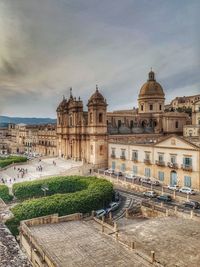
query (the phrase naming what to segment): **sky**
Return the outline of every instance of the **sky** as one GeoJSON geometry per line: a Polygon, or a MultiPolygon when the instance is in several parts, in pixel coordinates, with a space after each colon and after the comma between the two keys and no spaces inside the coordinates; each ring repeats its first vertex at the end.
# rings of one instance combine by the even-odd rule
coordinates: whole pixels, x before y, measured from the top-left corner
{"type": "Polygon", "coordinates": [[[56,117],[56,108],[64,95],[69,97],[69,88],[73,87],[73,95],[82,99],[86,105],[89,97],[95,90],[97,83],[101,93],[105,96],[109,105],[107,110],[129,109],[137,105],[137,99],[140,88],[146,82],[151,66],[155,72],[157,81],[162,85],[166,96],[166,103],[170,102],[175,96],[191,95],[200,93],[200,20],[198,12],[200,8],[200,0],[97,0],[0,0],[0,115],[31,117],[56,117]]]}

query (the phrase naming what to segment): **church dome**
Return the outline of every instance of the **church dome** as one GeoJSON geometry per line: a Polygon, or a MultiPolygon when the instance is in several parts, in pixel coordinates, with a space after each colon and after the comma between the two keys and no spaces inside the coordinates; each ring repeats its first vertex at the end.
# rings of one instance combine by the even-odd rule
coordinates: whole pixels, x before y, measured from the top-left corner
{"type": "Polygon", "coordinates": [[[99,91],[97,86],[96,85],[96,90],[94,94],[93,93],[91,97],[90,97],[88,101],[88,105],[100,105],[98,104],[103,105],[101,104],[106,105],[107,105],[105,98],[103,96],[99,91]]]}
{"type": "Polygon", "coordinates": [[[155,77],[155,73],[152,71],[150,71],[149,74],[149,78],[147,82],[141,87],[139,95],[139,99],[148,98],[152,97],[153,98],[164,98],[165,96],[162,86],[156,81],[155,77]]]}

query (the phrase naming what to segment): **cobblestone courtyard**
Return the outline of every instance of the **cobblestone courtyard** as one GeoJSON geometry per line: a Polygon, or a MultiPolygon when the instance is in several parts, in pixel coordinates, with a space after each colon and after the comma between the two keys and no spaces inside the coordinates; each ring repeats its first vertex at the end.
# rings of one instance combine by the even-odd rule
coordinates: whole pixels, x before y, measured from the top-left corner
{"type": "Polygon", "coordinates": [[[13,183],[18,182],[29,181],[37,179],[43,177],[47,176],[65,174],[66,172],[72,168],[78,167],[82,165],[82,162],[76,162],[71,160],[67,160],[59,158],[45,158],[40,161],[37,159],[30,161],[25,164],[17,165],[15,170],[13,166],[6,169],[7,170],[0,171],[0,178],[3,178],[8,186],[12,186],[13,183]],[[24,176],[22,179],[20,173],[18,170],[19,168],[27,169],[27,174],[26,172],[24,176]],[[42,166],[42,171],[39,171],[37,167],[42,166]],[[54,161],[57,164],[53,164],[54,161]]]}

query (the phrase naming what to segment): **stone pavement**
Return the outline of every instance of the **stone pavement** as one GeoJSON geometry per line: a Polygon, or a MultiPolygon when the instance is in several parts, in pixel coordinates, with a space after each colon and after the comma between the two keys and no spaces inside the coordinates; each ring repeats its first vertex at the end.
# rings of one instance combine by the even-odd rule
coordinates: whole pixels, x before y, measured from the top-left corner
{"type": "Polygon", "coordinates": [[[45,158],[40,161],[40,163],[38,159],[37,160],[29,161],[27,164],[17,165],[15,170],[13,166],[6,169],[7,170],[0,171],[0,177],[7,181],[7,186],[11,187],[13,183],[18,182],[29,181],[37,179],[43,177],[47,176],[64,174],[65,173],[72,168],[76,167],[80,167],[82,164],[82,162],[76,162],[71,160],[67,160],[59,158],[45,158]],[[27,169],[27,173],[25,173],[24,178],[20,178],[22,177],[18,171],[18,167],[19,168],[27,169]],[[42,171],[37,170],[37,166],[42,166],[42,171]],[[56,165],[53,165],[53,161],[56,162],[56,165]],[[19,177],[18,179],[18,175],[19,173],[19,177]]]}
{"type": "Polygon", "coordinates": [[[54,261],[60,267],[106,267],[104,266],[113,267],[148,267],[153,265],[148,263],[134,252],[114,240],[114,239],[107,235],[102,233],[96,229],[91,221],[69,221],[69,222],[41,225],[30,227],[31,233],[44,250],[45,249],[54,261]]]}
{"type": "Polygon", "coordinates": [[[200,245],[200,227],[199,223],[192,220],[173,217],[163,217],[161,218],[149,218],[151,219],[143,218],[127,219],[123,218],[118,221],[118,225],[120,232],[124,233],[132,240],[136,240],[136,249],[140,249],[147,252],[150,250],[155,250],[156,259],[162,264],[167,267],[200,267],[200,255],[199,251],[200,245]]]}

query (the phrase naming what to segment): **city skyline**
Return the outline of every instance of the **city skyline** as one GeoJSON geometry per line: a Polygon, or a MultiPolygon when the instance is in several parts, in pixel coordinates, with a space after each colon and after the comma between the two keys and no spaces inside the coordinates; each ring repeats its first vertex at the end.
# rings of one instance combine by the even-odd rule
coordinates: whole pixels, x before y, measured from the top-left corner
{"type": "Polygon", "coordinates": [[[1,107],[0,111],[1,115],[36,117],[56,117],[55,110],[63,95],[69,96],[69,88],[72,87],[75,96],[80,96],[85,105],[90,95],[94,92],[97,83],[109,105],[108,110],[132,108],[137,105],[137,99],[140,88],[146,82],[151,66],[156,74],[157,81],[163,86],[167,103],[177,96],[198,94],[200,85],[199,78],[199,20],[197,11],[199,6],[199,1],[171,1],[130,1],[102,1],[93,1],[75,2],[63,0],[55,1],[51,0],[35,1],[16,0],[16,1],[7,0],[0,3],[0,38],[1,42],[0,65],[0,86],[1,94],[0,101],[1,107]]]}

